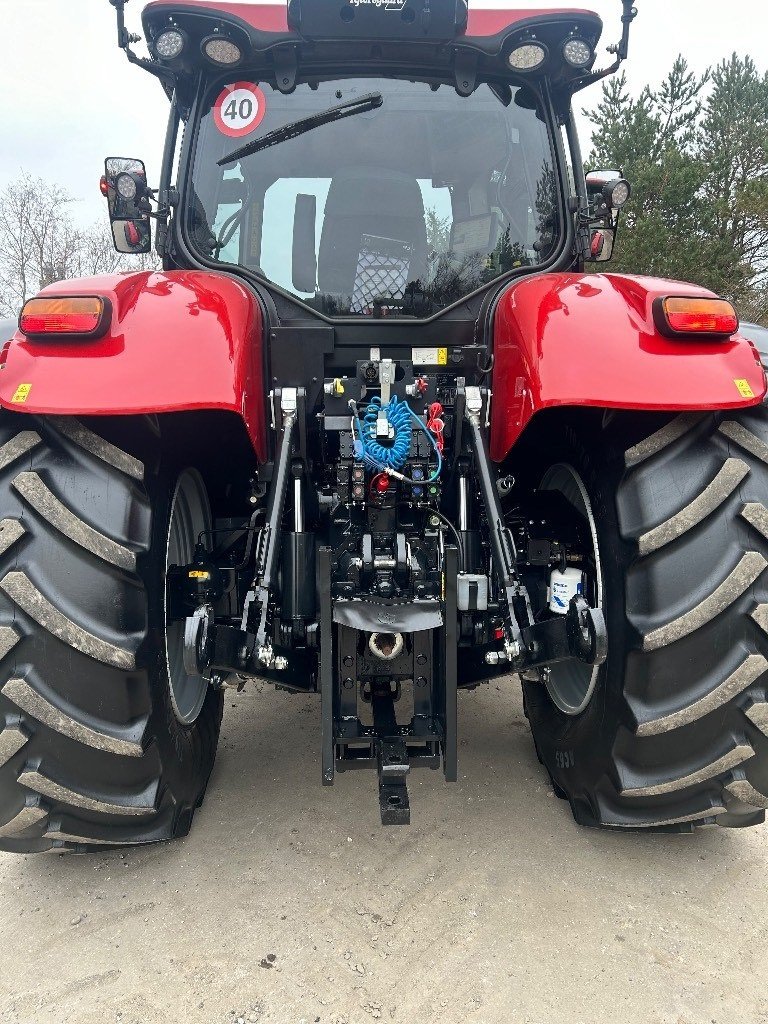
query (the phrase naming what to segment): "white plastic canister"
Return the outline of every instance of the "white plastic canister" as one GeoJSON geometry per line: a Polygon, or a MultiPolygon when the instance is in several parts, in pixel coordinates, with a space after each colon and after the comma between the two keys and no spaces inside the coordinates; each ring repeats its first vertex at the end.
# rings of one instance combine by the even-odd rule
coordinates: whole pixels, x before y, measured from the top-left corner
{"type": "Polygon", "coordinates": [[[563,571],[555,570],[551,572],[549,587],[549,607],[552,612],[563,615],[567,614],[571,599],[583,592],[583,575],[581,569],[567,568],[563,571]]]}

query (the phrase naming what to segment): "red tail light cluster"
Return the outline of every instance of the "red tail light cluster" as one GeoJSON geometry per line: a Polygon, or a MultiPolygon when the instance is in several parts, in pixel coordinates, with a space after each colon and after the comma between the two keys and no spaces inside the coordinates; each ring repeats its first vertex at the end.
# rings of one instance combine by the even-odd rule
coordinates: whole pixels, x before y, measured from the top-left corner
{"type": "Polygon", "coordinates": [[[657,300],[654,306],[654,316],[657,328],[667,337],[682,338],[706,337],[724,339],[735,334],[739,326],[738,316],[730,302],[721,299],[693,297],[670,297],[657,300]]]}
{"type": "Polygon", "coordinates": [[[103,297],[65,297],[40,297],[29,300],[23,308],[19,322],[21,332],[31,339],[82,338],[95,338],[105,334],[111,318],[111,309],[109,301],[103,297]]]}

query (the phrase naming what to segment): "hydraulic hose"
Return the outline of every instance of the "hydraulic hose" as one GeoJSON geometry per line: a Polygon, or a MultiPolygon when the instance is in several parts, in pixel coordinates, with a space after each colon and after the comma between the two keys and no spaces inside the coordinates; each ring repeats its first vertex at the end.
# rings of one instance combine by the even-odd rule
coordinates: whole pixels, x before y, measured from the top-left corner
{"type": "Polygon", "coordinates": [[[436,439],[421,418],[417,416],[405,401],[401,402],[393,395],[384,407],[379,396],[374,396],[367,406],[361,420],[356,403],[350,401],[358,436],[355,443],[356,456],[364,460],[367,466],[374,471],[393,472],[398,475],[410,456],[412,428],[413,422],[429,439],[437,459],[437,466],[427,482],[433,482],[439,477],[442,467],[442,456],[436,439]],[[395,434],[389,446],[381,444],[377,438],[377,423],[383,414],[395,434]]]}

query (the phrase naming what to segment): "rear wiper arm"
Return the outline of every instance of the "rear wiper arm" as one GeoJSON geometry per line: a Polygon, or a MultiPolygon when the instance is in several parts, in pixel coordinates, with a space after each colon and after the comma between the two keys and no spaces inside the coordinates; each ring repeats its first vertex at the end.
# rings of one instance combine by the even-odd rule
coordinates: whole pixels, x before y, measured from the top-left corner
{"type": "Polygon", "coordinates": [[[218,161],[218,166],[223,166],[234,162],[247,156],[299,136],[322,125],[381,107],[384,99],[380,93],[371,93],[281,127],[259,138],[232,152],[218,161]]]}

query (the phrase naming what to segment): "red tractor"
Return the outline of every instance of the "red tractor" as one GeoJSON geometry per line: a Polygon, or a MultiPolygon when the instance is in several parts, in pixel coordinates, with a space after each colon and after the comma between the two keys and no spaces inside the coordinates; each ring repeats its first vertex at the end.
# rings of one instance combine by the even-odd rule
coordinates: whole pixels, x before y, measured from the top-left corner
{"type": "Polygon", "coordinates": [[[322,736],[319,784],[332,785],[336,771],[375,765],[382,822],[409,822],[408,771],[419,763],[457,777],[457,690],[518,675],[539,758],[580,824],[616,829],[689,831],[698,825],[743,826],[761,822],[768,802],[768,433],[763,368],[730,303],[694,285],[586,270],[610,258],[629,185],[617,170],[583,174],[571,97],[620,66],[636,10],[623,0],[623,33],[610,68],[597,68],[601,20],[589,11],[468,10],[464,0],[291,0],[287,8],[200,0],[157,0],[142,15],[150,57],[138,57],[124,22],[124,0],[114,0],[120,45],[131,61],[158,79],[171,104],[158,189],[137,160],[109,158],[102,182],[119,251],[158,253],[164,269],[56,283],[28,302],[0,360],[0,849],[14,851],[150,842],[187,834],[214,765],[225,688],[264,678],[286,693],[317,694],[322,736]]]}

